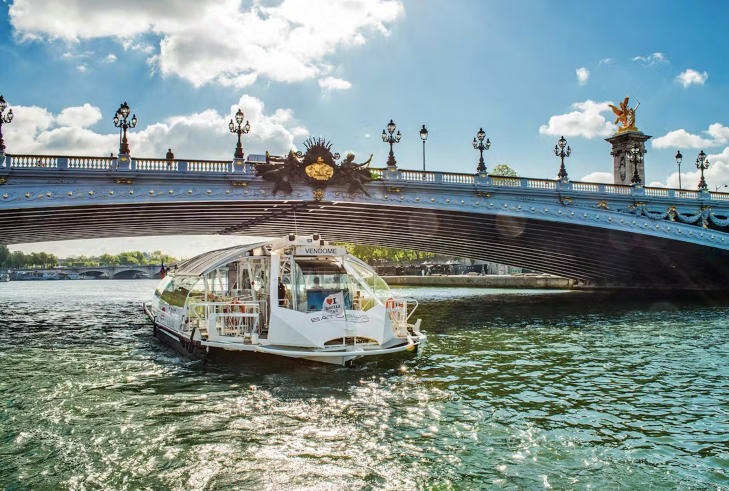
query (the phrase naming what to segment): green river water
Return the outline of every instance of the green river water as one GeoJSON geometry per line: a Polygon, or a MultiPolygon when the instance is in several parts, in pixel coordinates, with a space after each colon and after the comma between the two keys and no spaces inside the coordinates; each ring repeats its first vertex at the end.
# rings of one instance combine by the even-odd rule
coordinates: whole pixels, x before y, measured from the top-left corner
{"type": "Polygon", "coordinates": [[[260,356],[238,362],[192,362],[156,341],[139,305],[150,297],[156,281],[0,282],[0,490],[481,490],[729,489],[729,302],[624,300],[603,293],[416,289],[399,291],[421,301],[417,314],[430,341],[422,352],[364,361],[349,369],[260,356]]]}

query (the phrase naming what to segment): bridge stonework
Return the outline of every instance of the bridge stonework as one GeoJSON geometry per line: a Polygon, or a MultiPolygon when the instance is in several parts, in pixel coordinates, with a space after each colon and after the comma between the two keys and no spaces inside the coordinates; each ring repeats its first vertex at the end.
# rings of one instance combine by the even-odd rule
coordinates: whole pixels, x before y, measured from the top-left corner
{"type": "Polygon", "coordinates": [[[25,156],[6,156],[0,172],[0,244],[91,238],[162,235],[223,235],[276,236],[291,232],[320,233],[328,240],[414,249],[499,262],[600,284],[680,288],[722,288],[729,269],[729,194],[632,186],[525,178],[387,169],[371,169],[374,181],[366,185],[369,195],[351,192],[344,186],[313,187],[305,184],[293,184],[291,193],[272,195],[272,184],[257,177],[251,164],[242,162],[130,159],[127,168],[111,158],[25,156]]]}

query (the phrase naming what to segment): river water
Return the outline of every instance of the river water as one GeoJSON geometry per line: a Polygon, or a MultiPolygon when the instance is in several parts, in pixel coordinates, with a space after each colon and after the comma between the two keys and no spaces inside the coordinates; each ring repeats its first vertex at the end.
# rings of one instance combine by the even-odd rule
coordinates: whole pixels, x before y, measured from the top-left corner
{"type": "Polygon", "coordinates": [[[352,368],[318,365],[261,356],[245,362],[205,363],[188,361],[155,340],[139,304],[149,298],[156,281],[0,282],[0,490],[395,490],[560,489],[729,489],[729,303],[695,300],[678,302],[628,301],[597,293],[414,289],[401,291],[420,299],[419,313],[430,339],[423,352],[363,362],[352,368]]]}

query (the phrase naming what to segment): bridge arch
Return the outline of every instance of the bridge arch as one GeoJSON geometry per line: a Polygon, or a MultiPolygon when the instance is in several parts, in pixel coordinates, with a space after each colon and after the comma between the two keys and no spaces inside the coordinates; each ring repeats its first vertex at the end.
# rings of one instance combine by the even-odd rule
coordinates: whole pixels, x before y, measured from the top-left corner
{"type": "Polygon", "coordinates": [[[271,237],[291,233],[321,233],[327,240],[406,248],[498,262],[596,283],[635,286],[722,287],[729,274],[729,194],[519,178],[508,178],[428,172],[371,169],[382,178],[367,185],[368,194],[354,193],[342,185],[319,189],[301,183],[284,194],[272,194],[272,185],[253,174],[248,166],[233,166],[229,173],[136,171],[132,173],[120,171],[95,172],[47,169],[12,169],[0,205],[0,243],[10,244],[71,239],[161,235],[242,235],[271,237]],[[71,187],[66,180],[70,172],[78,172],[78,179],[71,187]]]}

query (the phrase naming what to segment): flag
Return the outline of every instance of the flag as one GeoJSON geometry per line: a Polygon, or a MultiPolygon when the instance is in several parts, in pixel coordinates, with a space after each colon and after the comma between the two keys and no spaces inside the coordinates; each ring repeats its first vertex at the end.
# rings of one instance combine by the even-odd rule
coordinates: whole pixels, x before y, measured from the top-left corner
{"type": "Polygon", "coordinates": [[[166,277],[166,273],[164,264],[163,259],[161,263],[160,275],[161,279],[164,279],[166,277]]]}
{"type": "Polygon", "coordinates": [[[344,299],[342,291],[328,296],[323,300],[322,310],[327,313],[333,315],[344,315],[344,299]]]}

